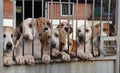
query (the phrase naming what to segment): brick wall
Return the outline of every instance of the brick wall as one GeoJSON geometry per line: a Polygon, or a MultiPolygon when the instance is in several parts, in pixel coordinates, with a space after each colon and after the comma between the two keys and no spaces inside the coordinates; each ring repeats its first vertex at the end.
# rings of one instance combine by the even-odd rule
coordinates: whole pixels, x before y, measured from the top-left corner
{"type": "MultiPolygon", "coordinates": [[[[53,8],[51,12],[51,4],[48,4],[48,18],[51,18],[51,15],[53,19],[59,19],[60,13],[60,5],[57,3],[53,3],[53,8]],[[52,12],[52,16],[51,14],[52,12]]],[[[85,11],[84,13],[85,4],[83,3],[79,3],[78,6],[78,19],[84,19],[84,15],[85,11]]],[[[86,16],[87,19],[90,18],[92,11],[92,4],[88,3],[90,4],[87,4],[87,8],[86,11],[87,9],[86,13],[87,11],[86,16]]],[[[70,17],[76,19],[76,3],[72,4],[74,5],[74,7],[73,11],[74,9],[73,13],[73,17],[70,17]]],[[[61,16],[61,19],[68,19],[68,16],[61,16]]]]}
{"type": "Polygon", "coordinates": [[[12,17],[12,2],[9,0],[3,0],[3,4],[4,2],[3,7],[3,15],[4,19],[11,19],[12,17]]]}

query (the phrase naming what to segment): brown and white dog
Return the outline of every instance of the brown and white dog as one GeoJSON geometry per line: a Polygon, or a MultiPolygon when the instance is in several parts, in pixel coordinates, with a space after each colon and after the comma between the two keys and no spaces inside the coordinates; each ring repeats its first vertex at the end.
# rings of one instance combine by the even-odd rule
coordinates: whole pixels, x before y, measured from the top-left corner
{"type": "Polygon", "coordinates": [[[13,64],[13,52],[15,45],[14,45],[18,39],[17,37],[18,35],[17,31],[12,28],[13,27],[7,26],[3,26],[3,52],[4,50],[3,55],[4,56],[3,61],[4,65],[9,66],[13,64]]]}
{"type": "Polygon", "coordinates": [[[86,25],[86,28],[84,27],[84,25],[82,25],[77,29],[77,41],[79,45],[77,49],[77,56],[80,57],[81,59],[84,59],[84,60],[89,60],[89,59],[92,59],[93,56],[95,54],[95,55],[98,55],[98,51],[95,50],[95,52],[94,52],[94,47],[93,47],[93,51],[94,53],[93,53],[93,55],[92,55],[92,40],[94,41],[95,36],[96,37],[96,35],[98,35],[98,31],[93,32],[94,34],[93,34],[93,39],[92,39],[92,30],[93,28],[90,25],[86,25]],[[86,44],[84,45],[84,44],[86,44]],[[85,48],[84,47],[85,46],[85,48]],[[85,49],[85,50],[84,50],[85,49]]]}
{"type": "Polygon", "coordinates": [[[57,28],[53,28],[55,29],[52,29],[52,33],[51,30],[46,30],[48,31],[44,32],[44,46],[43,50],[45,51],[49,51],[48,52],[44,52],[42,59],[43,62],[49,63],[50,59],[50,49],[52,49],[52,56],[55,57],[57,57],[60,53],[62,56],[62,60],[65,61],[70,61],[70,57],[69,54],[68,54],[65,52],[63,51],[68,49],[67,38],[66,39],[67,35],[67,34],[65,30],[57,28]],[[50,46],[51,44],[51,48],[50,46]],[[60,47],[60,51],[59,49],[60,47]]]}
{"type": "MultiPolygon", "coordinates": [[[[95,27],[99,30],[99,34],[96,39],[95,42],[95,46],[99,48],[100,50],[100,45],[99,47],[100,43],[99,44],[100,40],[100,31],[102,32],[101,36],[105,36],[103,37],[110,36],[115,36],[115,29],[114,25],[110,23],[111,24],[105,23],[103,23],[103,28],[102,29],[104,30],[100,30],[100,25],[101,24],[96,24],[95,27]]],[[[104,43],[107,47],[107,45],[111,45],[115,44],[115,41],[104,41],[104,43]]],[[[109,51],[109,53],[115,52],[113,51],[116,49],[112,48],[108,48],[110,49],[105,49],[109,51]]],[[[106,51],[103,51],[103,55],[104,53],[106,51]]]]}
{"type": "Polygon", "coordinates": [[[51,28],[51,25],[48,19],[43,18],[39,17],[41,18],[37,18],[31,19],[33,18],[28,18],[23,21],[18,28],[19,33],[21,33],[21,38],[19,40],[19,45],[17,49],[17,54],[16,52],[17,56],[16,54],[16,60],[18,64],[22,64],[26,63],[30,65],[34,64],[34,58],[41,58],[41,41],[40,41],[42,38],[41,39],[42,35],[41,37],[42,32],[43,32],[51,28]],[[32,56],[32,42],[34,39],[34,45],[33,43],[34,47],[33,47],[34,49],[34,56],[32,56]],[[24,57],[22,53],[23,51],[22,47],[24,44],[24,57]],[[33,25],[32,27],[32,23],[34,23],[33,25]],[[24,34],[23,32],[24,29],[24,34]],[[22,40],[23,39],[25,40],[22,40]]]}
{"type": "Polygon", "coordinates": [[[70,24],[67,22],[61,22],[57,27],[57,28],[61,28],[65,30],[67,33],[71,34],[73,32],[73,28],[72,28],[71,24],[70,24]]]}

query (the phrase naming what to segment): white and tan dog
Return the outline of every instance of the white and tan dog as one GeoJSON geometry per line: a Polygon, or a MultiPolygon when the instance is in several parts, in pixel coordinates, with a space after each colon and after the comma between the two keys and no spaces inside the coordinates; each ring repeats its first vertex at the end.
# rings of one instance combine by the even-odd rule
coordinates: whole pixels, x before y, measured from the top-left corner
{"type": "MultiPolygon", "coordinates": [[[[78,55],[78,57],[80,57],[81,59],[89,60],[89,59],[92,59],[93,56],[92,54],[92,27],[90,25],[86,25],[86,28],[84,27],[84,25],[82,25],[77,29],[77,41],[79,43],[79,47],[77,48],[77,55],[78,55]],[[85,48],[84,47],[85,46],[85,48]],[[85,45],[84,44],[85,44],[85,45]],[[85,50],[84,50],[85,49],[85,50]]],[[[95,33],[93,34],[93,40],[95,36],[99,33],[96,30],[95,33]]],[[[98,51],[95,50],[95,53],[93,53],[94,54],[96,55],[97,54],[98,55],[98,51]]],[[[94,52],[94,50],[93,51],[94,52]]],[[[94,48],[94,47],[93,47],[94,48]]]]}
{"type": "Polygon", "coordinates": [[[34,64],[34,58],[41,58],[41,41],[39,41],[43,38],[41,38],[42,30],[45,31],[49,29],[50,27],[51,29],[51,25],[48,19],[42,18],[37,18],[33,19],[31,18],[27,18],[27,20],[26,18],[18,28],[19,29],[19,33],[21,33],[21,37],[19,41],[19,45],[17,51],[16,60],[18,64],[22,64],[26,63],[30,65],[34,64]],[[33,50],[34,50],[33,54],[34,53],[32,57],[32,42],[34,39],[34,43],[33,46],[34,44],[33,50]],[[23,54],[23,47],[22,47],[24,44],[24,57],[23,54]],[[32,28],[32,23],[34,23],[33,26],[32,28]],[[24,41],[22,40],[23,38],[24,40],[24,41]],[[24,34],[23,32],[24,29],[24,34]]]}
{"type": "Polygon", "coordinates": [[[4,50],[3,55],[4,56],[3,61],[4,65],[9,66],[13,64],[13,55],[14,45],[18,39],[17,37],[18,35],[17,31],[12,28],[13,27],[7,26],[3,26],[3,52],[4,50]]]}
{"type": "Polygon", "coordinates": [[[66,31],[62,29],[57,28],[53,28],[55,29],[52,29],[52,33],[51,30],[47,30],[44,34],[44,46],[43,50],[47,51],[46,50],[49,52],[43,54],[43,59],[42,57],[43,62],[49,63],[50,59],[50,49],[52,49],[52,56],[55,57],[57,57],[60,53],[62,56],[62,60],[65,61],[70,61],[70,57],[69,54],[68,54],[65,52],[63,51],[68,49],[67,38],[66,39],[67,36],[66,31]],[[51,46],[53,48],[50,48],[50,44],[51,46]],[[60,51],[59,49],[60,47],[60,51]]]}

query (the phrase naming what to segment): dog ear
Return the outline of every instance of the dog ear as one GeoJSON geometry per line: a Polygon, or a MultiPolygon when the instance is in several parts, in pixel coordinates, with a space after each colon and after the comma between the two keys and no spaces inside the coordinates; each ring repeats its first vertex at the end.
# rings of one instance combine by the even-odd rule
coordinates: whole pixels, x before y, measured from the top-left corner
{"type": "Polygon", "coordinates": [[[67,36],[67,34],[65,30],[63,29],[58,29],[60,34],[60,39],[61,41],[65,41],[65,40],[67,36]]]}
{"type": "Polygon", "coordinates": [[[70,30],[69,34],[71,34],[73,31],[73,29],[71,25],[70,24],[70,28],[69,26],[70,30]]]}
{"type": "Polygon", "coordinates": [[[114,25],[110,24],[109,27],[110,31],[109,29],[109,34],[110,36],[114,35],[115,31],[115,29],[114,25]]]}
{"type": "Polygon", "coordinates": [[[41,19],[39,18],[37,19],[35,19],[34,25],[35,23],[35,27],[39,33],[42,33],[42,25],[39,23],[41,23],[41,19]]]}
{"type": "Polygon", "coordinates": [[[97,37],[99,34],[99,29],[98,28],[94,26],[93,28],[91,25],[91,29],[93,30],[92,34],[93,32],[93,38],[97,37]]]}
{"type": "Polygon", "coordinates": [[[23,26],[22,28],[23,23],[21,23],[18,28],[18,33],[23,33],[23,26]]]}
{"type": "Polygon", "coordinates": [[[51,24],[49,20],[47,20],[47,24],[49,27],[50,28],[51,28],[51,24]]]}

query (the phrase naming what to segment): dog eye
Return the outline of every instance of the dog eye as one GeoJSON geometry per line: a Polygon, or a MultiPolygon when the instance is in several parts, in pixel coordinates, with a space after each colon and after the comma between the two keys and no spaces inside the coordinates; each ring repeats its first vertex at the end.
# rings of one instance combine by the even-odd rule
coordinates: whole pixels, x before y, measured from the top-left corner
{"type": "Polygon", "coordinates": [[[69,43],[69,45],[72,45],[72,43],[69,43]]]}
{"type": "Polygon", "coordinates": [[[58,37],[60,35],[56,34],[55,33],[55,37],[58,37]]]}
{"type": "Polygon", "coordinates": [[[89,32],[88,28],[87,30],[86,28],[86,32],[89,32]]]}
{"type": "Polygon", "coordinates": [[[62,46],[66,45],[64,44],[66,43],[62,43],[62,46]]]}
{"type": "Polygon", "coordinates": [[[4,33],[3,37],[5,38],[6,36],[4,33]]]}
{"type": "Polygon", "coordinates": [[[29,27],[32,28],[32,24],[29,24],[29,27]]]}
{"type": "Polygon", "coordinates": [[[107,29],[103,29],[103,31],[107,31],[107,29]]]}
{"type": "Polygon", "coordinates": [[[78,32],[81,32],[81,30],[78,30],[78,32]]]}
{"type": "Polygon", "coordinates": [[[12,39],[13,38],[13,34],[11,34],[12,39]]]}
{"type": "Polygon", "coordinates": [[[50,36],[47,37],[50,38],[50,36]]]}

